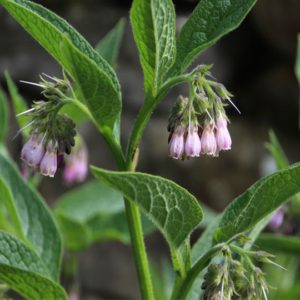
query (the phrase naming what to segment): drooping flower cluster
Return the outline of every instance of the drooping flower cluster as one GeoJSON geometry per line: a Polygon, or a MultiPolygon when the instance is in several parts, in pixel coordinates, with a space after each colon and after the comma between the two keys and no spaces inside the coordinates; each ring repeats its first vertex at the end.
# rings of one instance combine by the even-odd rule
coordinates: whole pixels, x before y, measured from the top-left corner
{"type": "Polygon", "coordinates": [[[44,79],[42,83],[36,85],[43,87],[44,89],[42,93],[49,101],[36,101],[32,108],[25,112],[17,116],[25,114],[31,117],[31,122],[21,130],[19,132],[31,124],[32,127],[29,140],[23,147],[21,154],[21,159],[33,168],[34,172],[39,172],[43,175],[53,177],[57,169],[61,167],[63,163],[64,153],[69,154],[71,153],[71,149],[75,144],[74,136],[76,135],[75,124],[66,114],[63,115],[57,112],[64,105],[62,101],[66,98],[65,94],[71,86],[67,79],[61,80],[53,78],[57,83],[46,82],[44,79]]]}
{"type": "MultiPolygon", "coordinates": [[[[253,265],[249,256],[255,257],[259,261],[270,263],[282,268],[282,267],[271,261],[268,257],[275,257],[267,252],[261,251],[255,252],[243,250],[243,249],[233,245],[223,246],[222,252],[223,262],[224,263],[220,264],[211,263],[208,268],[208,272],[204,276],[205,280],[201,286],[205,291],[204,299],[207,300],[224,299],[228,300],[232,299],[239,300],[245,299],[250,300],[267,300],[266,292],[267,294],[269,286],[267,283],[261,270],[253,265]],[[235,249],[246,259],[242,263],[237,260],[232,259],[231,251],[235,249]],[[244,273],[249,272],[249,280],[244,273]],[[247,265],[244,268],[243,264],[247,265]]],[[[247,238],[243,239],[239,240],[247,241],[247,238]]]]}
{"type": "Polygon", "coordinates": [[[88,153],[86,145],[83,139],[79,134],[75,138],[75,146],[72,152],[69,156],[67,156],[65,160],[65,164],[63,172],[63,177],[64,181],[68,184],[72,184],[74,182],[80,182],[84,181],[88,173],[88,153]]]}
{"type": "Polygon", "coordinates": [[[200,153],[215,157],[219,155],[219,151],[231,149],[232,141],[227,126],[227,117],[221,99],[231,101],[229,96],[232,96],[223,85],[205,79],[205,75],[209,75],[208,67],[197,68],[194,78],[193,83],[191,83],[190,97],[186,98],[180,97],[171,111],[168,128],[170,132],[168,149],[169,155],[176,159],[180,158],[183,159],[196,156],[200,156],[200,153]]]}

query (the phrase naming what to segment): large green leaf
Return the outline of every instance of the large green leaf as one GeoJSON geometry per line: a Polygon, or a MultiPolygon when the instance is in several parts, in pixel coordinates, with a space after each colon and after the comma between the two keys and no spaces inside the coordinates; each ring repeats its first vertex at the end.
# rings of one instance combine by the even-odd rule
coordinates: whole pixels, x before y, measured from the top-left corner
{"type": "Polygon", "coordinates": [[[257,182],[242,195],[235,199],[226,210],[220,224],[220,228],[215,231],[214,238],[214,242],[217,243],[225,242],[236,235],[243,232],[247,231],[265,217],[274,211],[293,196],[300,191],[300,162],[284,170],[282,170],[263,178],[257,182]]]}
{"type": "Polygon", "coordinates": [[[200,53],[202,51],[207,48],[215,42],[221,37],[239,26],[242,21],[255,3],[257,0],[202,0],[184,25],[177,39],[176,47],[177,49],[176,60],[173,66],[168,73],[167,77],[169,78],[182,73],[200,53]]]}
{"type": "MultiPolygon", "coordinates": [[[[18,90],[16,86],[10,76],[8,72],[9,71],[5,71],[5,75],[10,96],[12,100],[13,106],[14,111],[15,115],[19,114],[27,110],[28,110],[28,106],[26,102],[22,96],[18,93],[18,90]]],[[[22,128],[27,124],[29,123],[30,119],[31,118],[25,115],[20,115],[22,116],[17,117],[17,120],[20,128],[22,128]]],[[[23,130],[22,133],[23,137],[28,138],[29,134],[28,135],[29,130],[27,129],[28,130],[23,130]]]]}
{"type": "Polygon", "coordinates": [[[56,225],[49,210],[41,198],[22,178],[11,162],[0,154],[0,196],[4,200],[17,233],[20,238],[34,249],[35,249],[47,268],[52,279],[58,282],[60,268],[62,249],[62,245],[61,238],[56,225]]]}
{"type": "Polygon", "coordinates": [[[0,85],[0,144],[5,144],[5,140],[8,122],[8,113],[9,113],[8,109],[8,105],[6,95],[0,85]]]}
{"type": "Polygon", "coordinates": [[[65,21],[50,11],[41,6],[30,1],[22,0],[0,0],[3,5],[13,16],[32,36],[38,40],[41,44],[67,71],[77,82],[91,112],[99,125],[108,126],[112,130],[115,122],[121,110],[120,95],[120,87],[114,71],[111,67],[91,46],[78,32],[65,21]],[[68,42],[64,42],[65,47],[61,48],[62,41],[66,39],[65,36],[68,36],[68,42]],[[79,66],[74,66],[73,63],[79,64],[83,64],[82,68],[79,66]],[[98,77],[88,78],[90,74],[98,77]],[[105,102],[103,97],[98,95],[106,95],[105,102]],[[81,81],[84,76],[86,81],[81,81]],[[101,118],[101,116],[108,116],[108,117],[101,118]],[[70,54],[70,57],[65,54],[70,54]],[[110,112],[109,108],[113,109],[110,112]]]}
{"type": "Polygon", "coordinates": [[[186,270],[186,266],[190,262],[189,235],[203,219],[203,213],[196,199],[185,190],[173,182],[159,177],[146,174],[126,172],[127,173],[117,172],[109,172],[95,167],[91,167],[92,171],[96,177],[123,194],[127,198],[135,203],[143,213],[148,216],[163,234],[170,246],[172,254],[176,258],[180,271],[184,274],[186,270]]]}
{"type": "Polygon", "coordinates": [[[0,230],[0,280],[27,298],[32,299],[54,299],[52,300],[61,299],[67,299],[67,296],[62,287],[52,280],[48,270],[44,263],[38,255],[33,249],[16,237],[0,230]]]}
{"type": "Polygon", "coordinates": [[[268,250],[272,251],[272,250],[277,252],[278,251],[288,255],[293,255],[300,256],[300,238],[298,237],[279,235],[267,233],[264,233],[259,235],[259,236],[256,240],[256,244],[263,250],[267,249],[268,250]]]}
{"type": "Polygon", "coordinates": [[[120,91],[120,89],[118,81],[114,71],[109,65],[92,47],[73,27],[64,20],[49,10],[33,2],[24,0],[0,0],[0,2],[25,29],[50,53],[62,66],[68,70],[65,65],[65,60],[62,54],[60,47],[64,34],[66,34],[75,47],[85,54],[97,64],[99,68],[103,70],[109,77],[116,91],[120,91]]]}
{"type": "MultiPolygon", "coordinates": [[[[192,263],[195,264],[201,257],[203,255],[211,248],[213,235],[216,229],[218,228],[222,215],[217,215],[214,219],[202,234],[201,236],[194,245],[192,249],[191,257],[192,259],[192,263]]],[[[188,300],[203,299],[199,297],[201,293],[202,295],[203,289],[202,291],[201,286],[204,280],[203,276],[207,271],[206,267],[203,271],[199,273],[192,286],[188,294],[187,299],[188,300]]]]}
{"type": "Polygon", "coordinates": [[[97,66],[95,62],[75,47],[67,37],[64,37],[61,47],[65,61],[65,65],[68,72],[75,80],[79,87],[83,96],[84,100],[93,116],[95,120],[101,127],[108,126],[112,132],[115,123],[121,111],[121,94],[115,90],[108,75],[101,69],[97,66]]]}
{"type": "Polygon", "coordinates": [[[123,35],[125,23],[125,19],[123,17],[112,30],[96,45],[95,49],[100,55],[103,58],[113,67],[115,67],[116,62],[119,50],[123,35]]]}
{"type": "Polygon", "coordinates": [[[161,84],[165,73],[172,66],[175,59],[176,50],[175,41],[175,13],[173,4],[171,0],[134,0],[131,12],[131,19],[135,40],[140,54],[140,58],[144,73],[144,83],[146,94],[149,95],[155,96],[157,91],[161,84]]]}

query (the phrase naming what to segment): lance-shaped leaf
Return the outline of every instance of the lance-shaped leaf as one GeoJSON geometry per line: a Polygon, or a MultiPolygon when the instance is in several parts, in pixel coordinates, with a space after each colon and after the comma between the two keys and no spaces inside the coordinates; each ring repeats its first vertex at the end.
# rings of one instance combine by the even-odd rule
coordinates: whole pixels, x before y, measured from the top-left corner
{"type": "Polygon", "coordinates": [[[47,268],[52,279],[58,281],[59,276],[62,248],[61,238],[55,223],[50,212],[41,198],[22,178],[11,162],[0,154],[0,196],[4,200],[18,236],[35,250],[47,268]]]}
{"type": "Polygon", "coordinates": [[[106,126],[113,130],[115,122],[119,117],[121,108],[120,97],[120,87],[114,71],[111,67],[91,46],[76,30],[60,17],[41,6],[30,1],[22,0],[0,0],[0,2],[29,33],[40,42],[43,47],[54,57],[79,84],[87,105],[91,110],[96,122],[101,126],[106,126]],[[76,53],[76,59],[80,58],[84,67],[84,69],[79,66],[75,67],[72,64],[75,58],[73,53],[76,53]],[[81,72],[84,72],[86,76],[96,74],[97,78],[93,77],[83,83],[81,78],[85,75],[81,72]],[[67,36],[68,41],[71,45],[67,48],[60,45],[67,36]],[[100,94],[105,95],[105,103],[98,97],[100,94]],[[66,57],[66,53],[72,55],[72,57],[66,57]],[[90,71],[86,69],[87,66],[91,68],[90,71]],[[106,116],[102,120],[101,116],[106,116]],[[113,109],[110,112],[109,107],[113,109]],[[103,107],[104,111],[100,112],[103,107]],[[74,50],[69,50],[74,47],[74,50]],[[91,88],[89,93],[88,88],[91,88]]]}
{"type": "MultiPolygon", "coordinates": [[[[12,99],[13,107],[15,115],[19,114],[27,110],[28,110],[28,106],[26,102],[23,97],[19,94],[18,90],[15,84],[11,78],[8,72],[9,71],[5,71],[5,75],[9,92],[11,99],[12,99]]],[[[20,115],[22,116],[17,117],[17,120],[20,128],[22,128],[29,123],[30,119],[30,117],[25,115],[20,115]]],[[[22,130],[21,134],[27,139],[29,138],[29,134],[28,134],[30,127],[29,125],[29,128],[25,130],[22,130]]]]}
{"type": "Polygon", "coordinates": [[[33,249],[16,237],[0,230],[0,278],[1,282],[5,283],[25,297],[31,299],[47,299],[52,300],[67,299],[67,295],[62,287],[52,280],[48,270],[44,263],[38,255],[33,249]]]}
{"type": "Polygon", "coordinates": [[[8,104],[7,100],[6,95],[1,86],[0,87],[0,144],[4,144],[6,135],[9,110],[8,112],[8,104]]]}
{"type": "Polygon", "coordinates": [[[96,63],[75,47],[67,37],[64,37],[61,47],[62,49],[65,62],[68,72],[75,80],[79,86],[85,102],[97,123],[102,127],[106,125],[112,130],[119,114],[121,110],[121,105],[120,94],[114,88],[108,75],[96,65],[96,63]]]}
{"type": "Polygon", "coordinates": [[[63,66],[67,70],[60,46],[64,35],[66,34],[75,47],[81,51],[91,59],[109,76],[116,91],[120,91],[120,87],[114,71],[110,66],[92,47],[73,27],[64,20],[49,10],[33,2],[24,0],[0,0],[0,2],[23,27],[63,66]]]}
{"type": "Polygon", "coordinates": [[[268,149],[272,154],[275,160],[277,165],[277,169],[280,170],[285,168],[289,166],[289,164],[286,156],[275,134],[273,130],[270,130],[269,132],[270,142],[272,143],[266,143],[266,146],[268,149]]]}
{"type": "Polygon", "coordinates": [[[214,238],[214,242],[217,243],[225,242],[236,235],[243,232],[247,231],[265,217],[274,211],[293,196],[300,191],[300,162],[288,168],[263,178],[257,182],[242,195],[235,199],[226,210],[220,224],[220,228],[215,231],[214,238]]]}
{"type": "Polygon", "coordinates": [[[184,189],[173,182],[159,177],[141,173],[121,172],[109,172],[92,166],[92,171],[96,177],[123,194],[127,198],[135,203],[143,213],[148,216],[163,234],[170,246],[172,254],[176,257],[179,270],[184,274],[190,259],[188,239],[190,234],[203,219],[203,213],[196,199],[184,189]]]}
{"type": "Polygon", "coordinates": [[[140,55],[141,64],[144,72],[144,83],[146,94],[151,96],[155,96],[157,91],[161,84],[165,73],[173,64],[176,52],[175,39],[175,14],[173,4],[171,0],[134,0],[130,15],[135,39],[140,55]]]}
{"type": "Polygon", "coordinates": [[[112,30],[96,45],[95,49],[100,55],[103,58],[113,67],[115,67],[118,54],[123,35],[125,24],[125,20],[123,17],[112,30]]]}
{"type": "Polygon", "coordinates": [[[203,50],[207,48],[215,42],[221,37],[239,26],[242,21],[255,3],[257,0],[202,0],[198,5],[192,14],[182,28],[176,42],[177,53],[176,54],[176,61],[168,73],[167,77],[170,78],[182,73],[203,50]]]}

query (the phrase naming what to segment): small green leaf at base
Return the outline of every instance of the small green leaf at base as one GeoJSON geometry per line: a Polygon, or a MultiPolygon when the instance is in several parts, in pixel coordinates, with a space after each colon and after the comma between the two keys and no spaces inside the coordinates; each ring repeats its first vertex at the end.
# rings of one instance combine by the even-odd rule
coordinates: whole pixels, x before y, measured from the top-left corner
{"type": "Polygon", "coordinates": [[[63,288],[53,281],[52,281],[48,271],[43,262],[35,251],[16,237],[0,230],[0,281],[5,283],[28,299],[47,299],[51,300],[62,299],[67,299],[67,296],[63,288]]]}
{"type": "Polygon", "coordinates": [[[62,251],[62,244],[60,234],[50,212],[41,198],[36,191],[31,188],[22,178],[19,173],[9,159],[0,154],[0,196],[4,201],[15,229],[19,237],[26,243],[35,249],[49,271],[50,276],[53,280],[58,281],[59,275],[62,251]]]}

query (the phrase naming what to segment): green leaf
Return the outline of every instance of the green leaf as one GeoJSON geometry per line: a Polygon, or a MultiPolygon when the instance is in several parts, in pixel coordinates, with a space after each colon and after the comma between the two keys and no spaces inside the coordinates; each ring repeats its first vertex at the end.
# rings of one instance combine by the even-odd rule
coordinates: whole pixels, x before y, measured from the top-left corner
{"type": "Polygon", "coordinates": [[[203,213],[196,199],[185,190],[173,182],[159,177],[141,173],[121,172],[110,172],[94,167],[90,167],[96,177],[123,194],[123,196],[134,202],[145,215],[155,224],[165,237],[170,246],[172,254],[176,258],[180,271],[184,274],[186,270],[186,264],[188,263],[190,255],[189,250],[189,235],[203,219],[203,213]]]}
{"type": "Polygon", "coordinates": [[[0,87],[0,144],[5,144],[5,140],[8,122],[8,115],[9,113],[8,108],[8,104],[6,95],[1,86],[0,87]]]}
{"type": "MultiPolygon", "coordinates": [[[[5,75],[10,96],[12,100],[14,110],[14,114],[16,115],[25,111],[28,110],[28,106],[26,102],[22,96],[18,93],[18,90],[16,86],[10,76],[8,72],[9,71],[5,71],[5,75]]],[[[22,128],[27,124],[29,123],[31,117],[24,115],[17,117],[17,120],[20,128],[22,128]]],[[[22,131],[22,135],[26,140],[29,136],[29,129],[27,129],[22,131]]]]}
{"type": "MultiPolygon", "coordinates": [[[[63,195],[58,201],[55,206],[54,211],[64,237],[67,248],[72,251],[84,250],[93,243],[105,240],[118,240],[125,243],[130,243],[130,237],[122,195],[106,185],[98,181],[94,181],[63,195]]],[[[149,226],[148,222],[143,222],[144,234],[148,233],[153,230],[153,225],[149,226]]]]}
{"type": "Polygon", "coordinates": [[[266,143],[266,146],[268,149],[272,154],[277,164],[277,169],[280,170],[281,170],[288,167],[289,165],[288,161],[284,152],[273,130],[269,130],[269,135],[271,143],[266,143]]]}
{"type": "Polygon", "coordinates": [[[259,236],[256,240],[256,245],[260,247],[263,250],[267,249],[270,250],[282,252],[287,255],[293,255],[300,256],[300,238],[298,237],[287,236],[281,235],[277,235],[268,233],[264,233],[259,235],[259,236]]]}
{"type": "Polygon", "coordinates": [[[23,242],[14,236],[0,230],[0,280],[5,283],[25,297],[31,299],[54,299],[52,300],[61,299],[67,299],[67,296],[63,288],[53,281],[44,263],[33,249],[23,242]]]}
{"type": "MultiPolygon", "coordinates": [[[[194,245],[192,249],[191,257],[192,259],[192,263],[195,264],[201,257],[204,254],[211,248],[213,235],[216,229],[217,229],[222,216],[221,214],[215,217],[215,218],[206,229],[202,234],[201,236],[194,245]]],[[[203,277],[206,272],[206,268],[200,272],[194,282],[191,289],[190,290],[187,297],[187,300],[191,300],[200,299],[200,295],[203,291],[201,288],[202,282],[203,284],[204,279],[203,277]]]]}
{"type": "Polygon", "coordinates": [[[116,62],[119,50],[123,35],[125,24],[125,20],[123,17],[112,30],[96,45],[95,49],[99,54],[102,58],[103,58],[113,67],[115,67],[116,62]]]}
{"type": "Polygon", "coordinates": [[[65,65],[68,72],[75,80],[79,87],[83,96],[84,100],[95,120],[100,125],[100,129],[104,130],[104,127],[108,126],[112,132],[115,123],[121,111],[121,94],[115,90],[108,75],[101,69],[97,66],[95,62],[75,47],[67,37],[64,37],[61,47],[65,61],[65,65]]]}
{"type": "Polygon", "coordinates": [[[134,0],[130,15],[135,39],[140,55],[141,64],[144,72],[144,83],[146,94],[155,97],[158,89],[162,83],[163,77],[166,72],[174,63],[176,51],[175,42],[175,12],[173,4],[171,0],[134,0]]]}
{"type": "Polygon", "coordinates": [[[47,268],[52,279],[58,282],[62,252],[62,247],[61,238],[56,225],[49,210],[41,198],[21,177],[19,173],[11,162],[0,154],[0,196],[4,200],[17,233],[21,239],[35,250],[41,258],[47,268]]]}
{"type": "Polygon", "coordinates": [[[225,242],[240,233],[247,231],[261,220],[274,211],[293,196],[300,191],[300,162],[284,170],[282,170],[263,178],[257,182],[242,195],[235,199],[226,210],[220,224],[220,228],[214,233],[214,242],[217,243],[225,242]]]}
{"type": "Polygon", "coordinates": [[[206,228],[209,224],[215,220],[215,219],[219,214],[211,208],[202,202],[198,200],[198,202],[203,212],[203,215],[204,217],[202,221],[199,225],[200,228],[206,228]]]}
{"type": "Polygon", "coordinates": [[[200,53],[202,51],[210,46],[223,36],[238,27],[257,0],[202,0],[184,25],[177,39],[176,46],[177,51],[175,63],[167,74],[167,78],[173,77],[184,72],[184,71],[200,53]]]}
{"type": "Polygon", "coordinates": [[[33,2],[24,0],[0,0],[0,2],[23,27],[61,64],[67,71],[69,71],[65,63],[65,59],[61,50],[60,45],[65,34],[67,35],[74,46],[86,55],[97,64],[100,69],[108,75],[116,91],[119,92],[120,88],[117,78],[114,71],[110,66],[92,47],[75,29],[64,20],[49,10],[33,2]]]}

